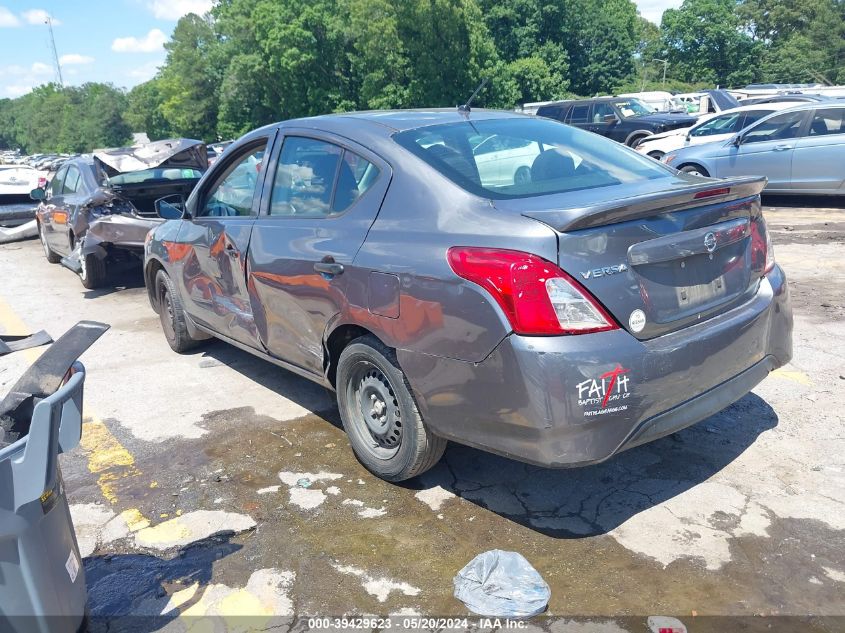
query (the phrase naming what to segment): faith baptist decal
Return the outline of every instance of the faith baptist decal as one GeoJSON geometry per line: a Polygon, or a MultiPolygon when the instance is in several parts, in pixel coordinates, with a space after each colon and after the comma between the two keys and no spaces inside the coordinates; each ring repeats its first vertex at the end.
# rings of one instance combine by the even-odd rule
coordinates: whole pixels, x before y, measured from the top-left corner
{"type": "Polygon", "coordinates": [[[595,416],[627,410],[628,406],[622,402],[630,396],[629,388],[630,378],[627,374],[631,371],[617,364],[616,368],[593,379],[589,379],[577,384],[579,406],[584,408],[584,416],[595,416]]]}

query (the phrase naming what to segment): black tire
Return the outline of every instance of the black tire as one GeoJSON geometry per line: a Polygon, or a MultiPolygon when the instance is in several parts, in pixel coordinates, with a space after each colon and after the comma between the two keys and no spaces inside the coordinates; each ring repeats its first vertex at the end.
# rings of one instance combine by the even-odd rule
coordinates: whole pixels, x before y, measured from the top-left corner
{"type": "Polygon", "coordinates": [[[688,173],[694,175],[699,175],[704,177],[708,177],[710,176],[706,169],[698,165],[694,164],[687,164],[689,165],[684,165],[679,168],[680,172],[688,173]]]}
{"type": "Polygon", "coordinates": [[[80,256],[80,264],[81,268],[79,276],[83,286],[87,289],[95,289],[105,286],[108,277],[107,273],[105,260],[97,257],[92,254],[80,256]]]}
{"type": "Polygon", "coordinates": [[[648,153],[647,155],[652,158],[658,161],[662,159],[665,154],[666,153],[658,150],[654,150],[654,151],[648,153]]]}
{"type": "Polygon", "coordinates": [[[448,441],[432,434],[426,427],[420,415],[404,374],[398,364],[394,351],[370,335],[357,339],[348,345],[340,355],[337,370],[337,397],[342,422],[355,455],[364,467],[377,476],[388,481],[397,482],[412,478],[430,469],[441,459],[448,441]],[[367,414],[372,421],[367,423],[367,414]]]}
{"type": "Polygon", "coordinates": [[[53,251],[51,247],[47,243],[45,233],[42,223],[38,222],[39,239],[40,239],[45,256],[48,262],[52,264],[60,263],[61,256],[53,251]]]}
{"type": "Polygon", "coordinates": [[[641,141],[649,136],[649,134],[641,134],[637,135],[633,135],[626,140],[626,144],[633,149],[637,147],[641,141]]]}
{"type": "Polygon", "coordinates": [[[163,331],[169,345],[176,353],[183,353],[197,346],[201,342],[192,338],[188,332],[184,310],[179,296],[170,278],[164,270],[159,270],[155,279],[155,285],[158,309],[163,331]]]}
{"type": "Polygon", "coordinates": [[[527,184],[531,182],[531,172],[529,167],[525,166],[520,166],[516,171],[514,175],[514,184],[527,184]]]}

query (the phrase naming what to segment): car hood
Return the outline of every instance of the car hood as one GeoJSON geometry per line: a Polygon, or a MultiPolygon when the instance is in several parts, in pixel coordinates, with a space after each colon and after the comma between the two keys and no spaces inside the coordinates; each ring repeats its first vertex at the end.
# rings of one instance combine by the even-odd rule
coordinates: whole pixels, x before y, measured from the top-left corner
{"type": "Polygon", "coordinates": [[[668,156],[675,156],[671,164],[676,166],[680,159],[690,159],[697,158],[704,159],[720,155],[724,150],[728,143],[735,135],[731,134],[718,139],[698,144],[692,144],[667,153],[663,160],[665,163],[668,156]]]}
{"type": "Polygon", "coordinates": [[[651,135],[643,139],[640,143],[641,146],[644,143],[669,137],[674,136],[683,136],[692,128],[688,127],[684,127],[657,134],[651,135]]]}
{"type": "Polygon", "coordinates": [[[629,117],[631,121],[646,122],[657,124],[663,124],[667,123],[677,125],[685,123],[691,126],[697,122],[698,118],[687,114],[661,113],[655,113],[634,117],[629,117]]]}
{"type": "Polygon", "coordinates": [[[105,172],[110,176],[118,174],[160,167],[189,168],[205,171],[208,166],[207,151],[204,142],[192,139],[167,139],[142,145],[129,147],[95,150],[93,154],[95,160],[102,166],[106,166],[105,172]]]}

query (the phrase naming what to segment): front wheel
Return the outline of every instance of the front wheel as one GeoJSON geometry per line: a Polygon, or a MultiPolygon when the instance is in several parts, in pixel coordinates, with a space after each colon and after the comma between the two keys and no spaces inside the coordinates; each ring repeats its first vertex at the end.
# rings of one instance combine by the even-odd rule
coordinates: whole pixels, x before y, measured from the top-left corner
{"type": "Polygon", "coordinates": [[[337,372],[337,397],[342,422],[355,455],[364,467],[377,476],[391,482],[403,481],[427,471],[439,461],[447,445],[447,441],[432,434],[424,424],[394,352],[373,336],[365,336],[354,341],[344,349],[339,358],[337,372]]]}
{"type": "Polygon", "coordinates": [[[696,176],[709,177],[709,173],[702,167],[692,164],[694,165],[685,165],[679,168],[680,171],[686,173],[696,176]]]}
{"type": "Polygon", "coordinates": [[[647,153],[648,156],[658,161],[662,159],[665,154],[666,153],[658,150],[654,150],[647,153]]]}
{"type": "Polygon", "coordinates": [[[190,336],[187,326],[186,318],[180,297],[176,291],[172,281],[164,270],[158,270],[155,281],[156,294],[158,301],[158,310],[163,331],[170,347],[178,353],[183,353],[195,347],[200,342],[190,336]]]}

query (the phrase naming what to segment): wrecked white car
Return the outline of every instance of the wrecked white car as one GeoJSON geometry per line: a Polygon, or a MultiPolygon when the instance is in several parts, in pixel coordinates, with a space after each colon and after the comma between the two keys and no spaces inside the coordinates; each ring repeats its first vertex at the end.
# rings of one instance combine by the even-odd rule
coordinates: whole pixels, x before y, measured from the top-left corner
{"type": "Polygon", "coordinates": [[[47,259],[52,263],[61,263],[77,273],[86,288],[93,289],[105,285],[111,266],[141,263],[146,233],[162,221],[156,214],[154,201],[165,196],[177,195],[187,198],[207,168],[206,146],[202,141],[187,139],[169,139],[134,147],[98,150],[91,155],[80,156],[65,163],[45,188],[32,190],[31,197],[40,201],[36,214],[39,236],[47,259]]]}

